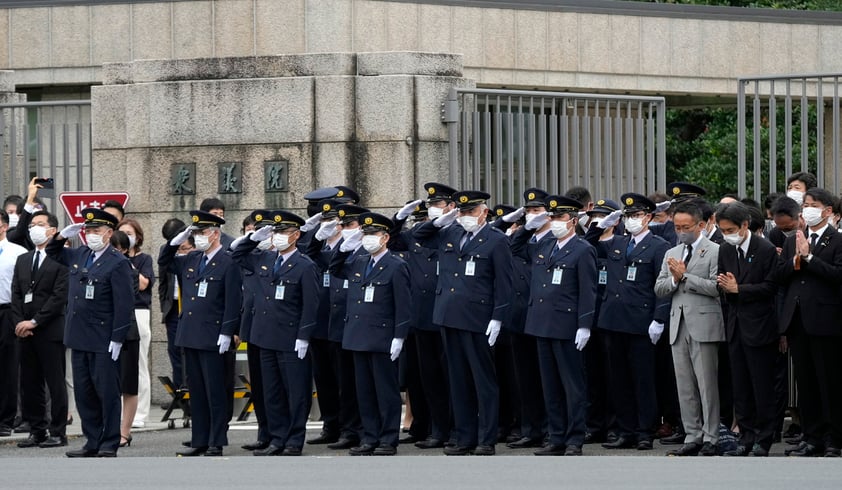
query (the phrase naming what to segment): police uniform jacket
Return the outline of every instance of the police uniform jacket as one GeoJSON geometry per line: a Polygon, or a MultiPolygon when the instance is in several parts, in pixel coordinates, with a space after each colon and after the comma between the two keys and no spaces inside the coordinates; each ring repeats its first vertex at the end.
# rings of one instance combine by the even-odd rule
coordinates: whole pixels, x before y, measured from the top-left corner
{"type": "Polygon", "coordinates": [[[205,253],[196,250],[184,256],[175,256],[178,247],[167,245],[158,260],[159,267],[166,268],[178,276],[182,297],[182,309],[176,339],[176,346],[201,350],[218,351],[217,341],[220,334],[233,335],[239,323],[242,297],[242,278],[239,267],[224,249],[220,249],[207,264],[200,275],[199,266],[205,253]],[[207,284],[206,297],[199,297],[199,287],[204,280],[207,284]]]}
{"type": "Polygon", "coordinates": [[[65,321],[64,343],[70,349],[87,352],[107,353],[110,341],[121,343],[125,340],[134,318],[134,296],[131,264],[127,258],[111,246],[107,247],[89,269],[85,267],[88,259],[94,252],[85,246],[72,249],[63,247],[66,240],[56,235],[46,247],[47,255],[68,267],[68,299],[65,321]],[[88,285],[93,286],[94,299],[85,299],[88,285]]]}
{"type": "Polygon", "coordinates": [[[431,221],[411,230],[414,238],[423,246],[438,249],[439,259],[439,271],[433,320],[434,324],[485,334],[490,320],[498,320],[504,325],[511,320],[513,291],[512,284],[513,271],[511,251],[505,233],[486,224],[460,250],[460,245],[467,232],[457,223],[439,230],[431,221]],[[475,262],[473,276],[465,275],[468,261],[475,262]]]}
{"type": "MultiPolygon", "coordinates": [[[[239,336],[242,342],[250,342],[253,319],[254,319],[255,299],[256,294],[260,292],[259,278],[254,271],[242,267],[242,288],[243,290],[239,336]]],[[[251,253],[259,256],[261,251],[255,248],[251,253]]]]}
{"type": "MultiPolygon", "coordinates": [[[[319,277],[318,301],[320,306],[317,311],[316,322],[311,334],[312,338],[319,339],[330,339],[329,331],[333,312],[331,301],[334,284],[333,278],[329,276],[328,270],[332,256],[342,242],[341,238],[332,249],[325,246],[325,241],[315,239],[315,231],[312,230],[302,234],[302,238],[306,236],[307,240],[304,247],[299,240],[297,244],[298,250],[305,254],[316,264],[319,277]]],[[[344,310],[341,318],[344,322],[344,310]]]]}
{"type": "MultiPolygon", "coordinates": [[[[436,288],[438,280],[438,250],[421,246],[420,242],[412,237],[411,230],[405,230],[399,233],[390,234],[389,248],[393,251],[402,251],[408,265],[410,273],[412,296],[412,327],[424,331],[438,332],[441,328],[432,322],[436,296],[436,288]]],[[[397,229],[399,222],[402,226],[402,221],[395,220],[397,229]]]]}

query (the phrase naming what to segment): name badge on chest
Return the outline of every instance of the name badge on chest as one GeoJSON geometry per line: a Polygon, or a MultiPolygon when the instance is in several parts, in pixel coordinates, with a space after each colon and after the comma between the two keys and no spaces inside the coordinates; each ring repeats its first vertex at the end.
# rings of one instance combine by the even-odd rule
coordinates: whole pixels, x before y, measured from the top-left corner
{"type": "Polygon", "coordinates": [[[374,286],[366,286],[365,289],[364,298],[364,302],[370,303],[374,301],[374,290],[375,290],[374,286]]]}
{"type": "Polygon", "coordinates": [[[607,283],[607,276],[608,278],[607,270],[603,269],[599,270],[598,279],[598,284],[601,285],[606,285],[607,283]]]}
{"type": "Polygon", "coordinates": [[[205,298],[207,293],[207,288],[208,286],[207,281],[203,280],[199,283],[198,287],[198,291],[197,296],[203,298],[205,298]]]}
{"type": "Polygon", "coordinates": [[[632,281],[633,283],[636,279],[636,266],[634,265],[630,265],[627,270],[627,278],[626,276],[627,281],[632,281]]]}
{"type": "Polygon", "coordinates": [[[560,285],[561,283],[563,270],[559,268],[557,268],[553,270],[552,281],[550,282],[554,285],[560,285]]]}
{"type": "Polygon", "coordinates": [[[343,289],[348,289],[349,285],[349,282],[346,278],[343,282],[343,289]]]}
{"type": "Polygon", "coordinates": [[[85,290],[85,299],[92,300],[94,299],[95,291],[95,286],[91,283],[90,282],[86,285],[85,290]]]}
{"type": "Polygon", "coordinates": [[[465,272],[465,276],[475,276],[475,267],[476,263],[474,261],[472,256],[466,263],[465,272]]]}
{"type": "Polygon", "coordinates": [[[275,296],[274,296],[276,300],[284,300],[285,290],[285,286],[283,285],[277,285],[275,289],[275,296]]]}
{"type": "Polygon", "coordinates": [[[330,274],[326,272],[323,275],[323,287],[329,287],[330,285],[330,274]]]}
{"type": "Polygon", "coordinates": [[[30,291],[25,294],[24,301],[25,304],[31,303],[33,300],[33,293],[30,291]]]}

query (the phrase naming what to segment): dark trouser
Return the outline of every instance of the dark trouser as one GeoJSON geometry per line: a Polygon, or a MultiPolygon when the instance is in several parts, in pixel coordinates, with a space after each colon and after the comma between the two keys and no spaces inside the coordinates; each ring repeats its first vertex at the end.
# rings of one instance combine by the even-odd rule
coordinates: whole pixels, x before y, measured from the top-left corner
{"type": "Polygon", "coordinates": [[[782,434],[784,421],[786,416],[786,411],[789,406],[789,354],[778,352],[775,359],[774,374],[775,406],[776,406],[775,425],[775,431],[782,434]]]}
{"type": "Polygon", "coordinates": [[[655,384],[655,347],[648,336],[614,331],[604,331],[610,363],[610,385],[613,398],[613,406],[617,407],[617,420],[620,436],[640,441],[653,439],[658,420],[655,384]]]}
{"type": "Polygon", "coordinates": [[[226,430],[228,422],[233,418],[234,410],[234,398],[236,358],[236,352],[232,344],[231,348],[222,355],[223,367],[223,381],[225,393],[226,409],[226,413],[227,417],[225,418],[226,430]]]}
{"type": "Polygon", "coordinates": [[[263,372],[263,385],[271,443],[278,447],[303,448],[306,431],[306,425],[312,401],[312,370],[310,358],[298,359],[296,352],[284,352],[265,349],[260,349],[260,361],[263,372]]]}
{"type": "Polygon", "coordinates": [[[353,352],[342,349],[340,343],[336,343],[335,347],[338,357],[336,376],[339,383],[339,418],[340,436],[352,440],[360,440],[363,429],[357,398],[354,356],[353,352]]]}
{"type": "Polygon", "coordinates": [[[718,344],[718,387],[720,399],[720,421],[730,429],[732,428],[734,419],[734,391],[732,381],[729,347],[725,341],[718,344]]]}
{"type": "Polygon", "coordinates": [[[12,321],[10,308],[6,305],[0,305],[0,374],[0,422],[0,427],[13,427],[18,408],[18,355],[19,349],[18,342],[15,332],[15,326],[12,321]]]}
{"type": "Polygon", "coordinates": [[[425,400],[419,367],[415,333],[411,332],[407,337],[401,356],[398,361],[401,371],[402,382],[410,401],[412,416],[412,422],[409,430],[409,434],[419,439],[425,439],[429,436],[431,428],[429,408],[425,400]]]}
{"type": "Polygon", "coordinates": [[[776,426],[776,416],[777,412],[774,375],[776,361],[778,354],[778,341],[762,346],[750,346],[745,344],[737,331],[728,343],[731,365],[731,374],[733,378],[735,416],[740,429],[740,443],[750,449],[755,442],[767,450],[771,447],[776,426]]]}
{"type": "Polygon", "coordinates": [[[514,332],[511,336],[511,350],[514,361],[514,370],[517,386],[517,398],[520,405],[521,425],[520,429],[522,437],[528,437],[534,439],[542,439],[545,431],[546,417],[538,358],[537,341],[534,336],[514,332]]]}
{"type": "Polygon", "coordinates": [[[264,393],[264,379],[262,373],[261,348],[249,342],[247,348],[247,354],[249,373],[249,379],[251,386],[251,396],[250,400],[253,404],[258,426],[257,440],[263,442],[268,442],[270,437],[264,393]]]}
{"type": "Polygon", "coordinates": [[[655,356],[656,388],[658,407],[658,413],[665,423],[669,423],[677,431],[683,433],[683,429],[680,411],[672,352],[669,341],[671,328],[678,328],[678,325],[672,326],[668,320],[665,324],[665,329],[658,342],[655,346],[655,356]]]}
{"type": "Polygon", "coordinates": [[[442,331],[444,347],[448,361],[449,384],[454,420],[453,436],[457,445],[461,447],[494,446],[497,442],[499,391],[491,351],[488,345],[488,337],[482,333],[473,332],[445,327],[442,331]]]}
{"type": "Polygon", "coordinates": [[[521,423],[520,405],[517,395],[517,382],[515,374],[515,361],[512,353],[511,342],[511,333],[503,329],[500,333],[493,349],[494,360],[497,377],[499,392],[498,438],[505,438],[513,433],[519,436],[521,423]]]}
{"type": "Polygon", "coordinates": [[[183,353],[181,348],[175,345],[175,340],[177,332],[178,320],[177,308],[173,308],[167,316],[165,320],[167,339],[167,351],[172,369],[172,381],[176,389],[186,385],[186,381],[183,378],[184,367],[183,366],[183,353]]]}
{"type": "MultiPolygon", "coordinates": [[[[420,377],[424,395],[422,399],[427,405],[430,414],[431,428],[431,437],[443,441],[448,441],[452,424],[448,384],[447,364],[443,345],[441,330],[435,332],[431,331],[416,330],[415,334],[420,377]]],[[[412,404],[419,403],[413,400],[412,404]]]]}
{"type": "Polygon", "coordinates": [[[215,351],[207,351],[188,348],[184,348],[184,358],[189,383],[192,431],[191,447],[196,448],[212,446],[224,446],[228,445],[227,432],[229,420],[225,374],[225,361],[224,356],[215,351]]]}
{"type": "Polygon", "coordinates": [[[604,330],[598,329],[591,329],[591,336],[586,348],[583,353],[587,391],[588,407],[586,413],[586,424],[588,432],[596,434],[604,434],[611,430],[616,423],[612,400],[609,391],[609,362],[607,344],[604,330]]]}
{"type": "Polygon", "coordinates": [[[544,338],[538,338],[537,342],[539,363],[548,420],[549,443],[558,446],[572,445],[579,447],[583,446],[586,427],[586,412],[587,402],[583,360],[582,353],[577,350],[573,341],[544,338]]]}
{"type": "Polygon", "coordinates": [[[119,379],[119,362],[111,360],[111,353],[98,353],[73,350],[71,356],[76,406],[81,420],[82,432],[86,439],[84,449],[90,451],[117,451],[120,440],[121,405],[119,379]]]}
{"type": "Polygon", "coordinates": [[[363,431],[362,444],[369,444],[381,447],[397,447],[401,420],[401,402],[397,363],[391,361],[389,353],[353,352],[359,409],[362,419],[363,431]]]}
{"type": "Polygon", "coordinates": [[[49,429],[50,436],[64,437],[66,433],[68,402],[65,380],[65,349],[61,341],[36,341],[31,338],[20,339],[20,392],[23,418],[30,423],[30,433],[37,438],[43,438],[49,429]],[[50,414],[48,419],[47,407],[48,403],[47,391],[49,395],[50,414]]]}
{"type": "Polygon", "coordinates": [[[320,413],[323,425],[322,432],[330,437],[338,437],[340,433],[339,413],[340,409],[340,382],[336,373],[339,372],[340,344],[329,340],[312,338],[310,341],[309,352],[312,357],[313,376],[315,382],[320,413]]]}

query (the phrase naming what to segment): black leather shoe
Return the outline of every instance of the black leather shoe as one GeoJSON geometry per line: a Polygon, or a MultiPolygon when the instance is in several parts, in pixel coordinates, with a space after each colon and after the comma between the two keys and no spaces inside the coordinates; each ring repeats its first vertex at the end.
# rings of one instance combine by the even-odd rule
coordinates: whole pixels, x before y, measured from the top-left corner
{"type": "Polygon", "coordinates": [[[17,433],[27,433],[31,432],[31,426],[29,422],[23,421],[25,422],[22,422],[14,428],[14,432],[17,433]]]}
{"type": "Polygon", "coordinates": [[[417,442],[421,440],[423,440],[422,439],[418,437],[411,434],[410,434],[400,439],[399,438],[399,443],[404,444],[409,444],[417,442]]]}
{"type": "Polygon", "coordinates": [[[116,451],[108,450],[102,450],[104,451],[99,451],[96,456],[99,458],[113,458],[117,457],[117,453],[116,451]]]}
{"type": "Polygon", "coordinates": [[[343,437],[334,442],[327,445],[327,449],[338,450],[342,450],[349,449],[360,445],[360,441],[355,439],[345,438],[343,437]]]}
{"type": "Polygon", "coordinates": [[[267,448],[271,444],[267,441],[256,441],[256,442],[243,445],[242,449],[249,451],[262,450],[267,448]]]}
{"type": "Polygon", "coordinates": [[[443,454],[450,456],[458,456],[467,455],[471,454],[472,448],[468,446],[454,446],[450,447],[446,446],[443,450],[443,454]]]}
{"type": "Polygon", "coordinates": [[[837,458],[839,458],[842,454],[841,455],[842,451],[841,452],[839,448],[832,447],[830,446],[826,448],[824,453],[824,457],[837,458]]]}
{"type": "Polygon", "coordinates": [[[566,448],[565,446],[549,444],[533,452],[533,454],[537,456],[564,456],[566,448]]]}
{"type": "Polygon", "coordinates": [[[769,454],[769,449],[765,447],[755,443],[752,449],[752,456],[757,457],[767,457],[769,454]]]}
{"type": "Polygon", "coordinates": [[[373,452],[373,456],[394,456],[397,452],[395,447],[389,446],[378,446],[373,452]]]}
{"type": "Polygon", "coordinates": [[[184,441],[181,443],[183,447],[185,447],[190,448],[192,445],[192,441],[190,440],[186,440],[188,441],[184,441]]]}
{"type": "Polygon", "coordinates": [[[572,445],[568,445],[565,450],[564,455],[565,456],[581,456],[582,454],[582,449],[580,446],[572,445]]]}
{"type": "Polygon", "coordinates": [[[741,457],[748,456],[751,451],[744,445],[738,445],[735,449],[723,452],[723,456],[734,457],[741,457]]]}
{"type": "Polygon", "coordinates": [[[611,442],[602,443],[602,447],[608,449],[622,449],[634,447],[634,442],[630,439],[620,436],[615,441],[611,442]]]}
{"type": "Polygon", "coordinates": [[[204,456],[216,457],[220,457],[223,456],[223,451],[222,447],[218,446],[212,446],[214,447],[209,447],[204,454],[204,456]]]}
{"type": "Polygon", "coordinates": [[[588,444],[599,443],[603,442],[607,440],[603,433],[596,432],[592,432],[586,431],[584,438],[584,444],[588,444]]]}
{"type": "Polygon", "coordinates": [[[363,444],[359,446],[354,447],[349,450],[349,454],[352,456],[364,456],[373,455],[375,448],[375,446],[371,444],[363,444]]]}
{"type": "Polygon", "coordinates": [[[516,441],[512,442],[506,444],[507,447],[515,449],[528,448],[541,447],[543,444],[543,438],[534,438],[524,437],[516,441]]]}
{"type": "Polygon", "coordinates": [[[694,456],[698,455],[703,445],[699,443],[686,443],[679,448],[674,450],[671,450],[666,453],[667,456],[694,456]]]}
{"type": "Polygon", "coordinates": [[[637,442],[636,449],[641,451],[646,450],[652,450],[653,448],[653,444],[652,440],[646,439],[644,439],[637,442]]]}
{"type": "Polygon", "coordinates": [[[254,450],[253,455],[256,456],[281,456],[285,448],[277,446],[271,443],[270,445],[262,449],[254,450]]]}
{"type": "Polygon", "coordinates": [[[443,440],[433,438],[429,438],[423,441],[419,441],[414,444],[416,448],[423,449],[442,448],[445,444],[443,440]]]}
{"type": "Polygon", "coordinates": [[[785,451],[785,455],[795,457],[813,457],[825,455],[823,451],[818,447],[814,445],[804,442],[802,442],[799,446],[794,449],[790,449],[785,451]]]}
{"type": "Polygon", "coordinates": [[[314,438],[307,440],[306,443],[314,445],[323,444],[328,444],[333,443],[338,441],[339,437],[338,435],[333,435],[322,432],[320,435],[314,438]]]}
{"type": "Polygon", "coordinates": [[[660,443],[664,445],[675,445],[684,444],[685,437],[686,437],[684,433],[675,433],[668,437],[661,438],[660,443]]]}
{"type": "Polygon", "coordinates": [[[189,448],[184,450],[176,451],[176,455],[180,457],[189,457],[200,456],[206,452],[209,449],[205,446],[206,447],[189,448]]]}
{"type": "Polygon", "coordinates": [[[490,456],[496,454],[496,450],[494,446],[484,445],[478,445],[472,452],[473,455],[478,456],[490,456]]]}
{"type": "Polygon", "coordinates": [[[282,456],[301,456],[303,450],[299,447],[285,447],[282,453],[282,456]]]}
{"type": "Polygon", "coordinates": [[[7,437],[12,435],[12,428],[7,426],[0,426],[0,437],[7,437]]]}
{"type": "Polygon", "coordinates": [[[83,458],[96,457],[98,453],[96,450],[91,450],[82,448],[84,449],[78,449],[65,452],[68,458],[83,458]]]}
{"type": "Polygon", "coordinates": [[[710,442],[704,442],[699,452],[699,456],[715,456],[719,453],[716,446],[710,442]]]}
{"type": "Polygon", "coordinates": [[[17,443],[17,447],[22,448],[26,448],[39,447],[39,445],[47,439],[46,436],[37,437],[31,434],[26,440],[21,441],[17,443]]]}
{"type": "Polygon", "coordinates": [[[803,442],[804,442],[803,434],[798,434],[792,437],[784,439],[786,443],[792,445],[798,445],[803,442]]]}
{"type": "Polygon", "coordinates": [[[64,436],[52,436],[47,438],[39,444],[39,448],[50,448],[67,446],[68,444],[67,438],[64,436]]]}

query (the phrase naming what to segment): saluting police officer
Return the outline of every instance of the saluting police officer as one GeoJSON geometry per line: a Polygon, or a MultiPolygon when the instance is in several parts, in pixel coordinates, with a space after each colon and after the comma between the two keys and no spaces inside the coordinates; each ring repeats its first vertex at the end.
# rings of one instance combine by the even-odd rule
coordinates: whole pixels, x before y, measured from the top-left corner
{"type": "Polygon", "coordinates": [[[619,432],[617,439],[603,444],[604,448],[613,449],[635,447],[640,450],[652,450],[657,420],[657,406],[655,386],[655,346],[669,317],[670,302],[668,298],[656,298],[654,287],[665,254],[669,247],[667,242],[649,232],[648,227],[655,210],[655,203],[639,193],[626,193],[621,198],[625,208],[615,211],[589,230],[586,239],[595,246],[599,257],[605,260],[605,293],[597,320],[597,326],[605,336],[610,372],[608,379],[619,432]],[[623,214],[623,223],[628,235],[617,235],[612,232],[623,214]]]}
{"type": "Polygon", "coordinates": [[[158,262],[159,266],[177,275],[183,296],[182,311],[175,344],[184,349],[192,418],[191,448],[176,453],[180,456],[221,456],[227,441],[228,414],[226,390],[223,382],[225,371],[223,355],[229,350],[233,335],[240,319],[242,284],[240,269],[229,254],[225,253],[220,242],[220,225],[226,223],[224,219],[210,213],[196,210],[190,212],[192,225],[172,239],[162,250],[158,262]],[[192,234],[197,250],[183,256],[176,256],[177,248],[192,234]]]}
{"type": "Polygon", "coordinates": [[[333,256],[330,268],[331,274],[349,281],[347,300],[346,326],[343,335],[342,348],[353,352],[357,394],[364,431],[360,446],[349,449],[351,455],[380,455],[387,456],[396,454],[400,427],[401,403],[397,361],[410,327],[410,314],[407,306],[411,302],[409,271],[405,262],[390,253],[387,247],[389,232],[394,226],[391,220],[377,213],[366,212],[360,215],[363,237],[355,236],[348,239],[340,246],[340,252],[333,256]],[[369,255],[347,260],[360,244],[369,255]]]}
{"type": "Polygon", "coordinates": [[[547,445],[536,451],[535,455],[581,455],[586,429],[587,398],[582,351],[587,343],[593,321],[597,278],[596,255],[594,248],[575,233],[578,213],[582,206],[578,201],[562,196],[548,196],[545,201],[549,216],[545,215],[535,218],[514,235],[513,249],[518,256],[529,258],[533,264],[530,293],[530,302],[526,320],[525,333],[537,336],[538,355],[548,421],[549,440],[547,445]],[[551,231],[556,240],[540,242],[536,251],[525,246],[534,230],[541,227],[548,219],[551,223],[551,231]]]}
{"type": "Polygon", "coordinates": [[[503,323],[510,321],[512,285],[512,264],[511,253],[505,234],[486,224],[488,209],[486,202],[490,195],[484,192],[468,190],[456,192],[452,197],[458,207],[413,230],[413,236],[421,245],[439,250],[439,277],[433,321],[443,327],[444,346],[448,361],[451,398],[454,416],[456,446],[444,448],[446,455],[494,455],[497,438],[498,423],[499,393],[490,346],[494,345],[503,323]],[[449,226],[458,219],[458,225],[449,226]]]}
{"type": "Polygon", "coordinates": [[[86,222],[69,225],[53,238],[46,248],[47,255],[68,268],[68,298],[64,344],[72,350],[72,366],[76,404],[86,441],[83,448],[66,452],[67,457],[115,457],[120,441],[120,424],[121,410],[118,357],[124,340],[134,317],[134,296],[131,266],[125,256],[109,245],[111,236],[118,222],[113,215],[96,208],[81,210],[86,222]],[[86,232],[87,247],[65,248],[66,240],[79,234],[83,227],[86,232]]]}

